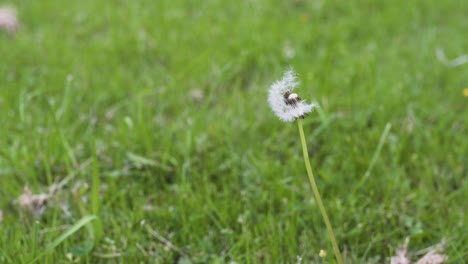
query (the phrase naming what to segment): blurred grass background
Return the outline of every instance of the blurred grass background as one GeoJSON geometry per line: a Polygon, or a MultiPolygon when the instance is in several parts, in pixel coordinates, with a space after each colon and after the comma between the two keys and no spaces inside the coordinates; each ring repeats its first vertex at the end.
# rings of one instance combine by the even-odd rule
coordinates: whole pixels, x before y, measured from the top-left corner
{"type": "Polygon", "coordinates": [[[468,162],[467,99],[462,90],[468,87],[468,64],[450,68],[436,58],[436,49],[441,48],[450,59],[468,53],[468,3],[464,1],[368,1],[310,1],[300,0],[278,1],[184,1],[114,0],[98,1],[19,0],[1,3],[17,8],[20,26],[14,37],[0,31],[0,208],[5,216],[0,226],[0,261],[29,264],[56,238],[82,217],[95,212],[102,224],[103,236],[93,237],[93,228],[79,230],[38,261],[42,263],[66,263],[72,258],[84,263],[298,263],[334,263],[332,251],[325,228],[307,182],[296,125],[279,122],[266,103],[267,89],[290,65],[295,68],[302,83],[297,93],[320,104],[320,111],[304,120],[313,167],[339,242],[348,263],[385,263],[407,236],[411,238],[410,250],[418,250],[447,239],[446,251],[450,263],[465,263],[468,253],[466,203],[468,196],[466,166],[468,162]],[[47,187],[65,179],[70,180],[51,200],[40,219],[31,218],[15,202],[27,184],[34,193],[47,192],[47,187]],[[375,152],[387,124],[392,126],[380,153],[375,152]],[[368,178],[363,177],[374,155],[378,158],[368,178]],[[321,261],[317,255],[323,248],[330,254],[321,261]]]}

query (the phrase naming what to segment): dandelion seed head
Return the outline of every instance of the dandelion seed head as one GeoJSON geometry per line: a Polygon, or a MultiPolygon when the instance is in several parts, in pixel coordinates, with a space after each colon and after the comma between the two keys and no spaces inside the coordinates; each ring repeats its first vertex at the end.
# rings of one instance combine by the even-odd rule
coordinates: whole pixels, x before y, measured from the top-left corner
{"type": "Polygon", "coordinates": [[[307,104],[306,102],[299,97],[297,93],[293,93],[294,89],[300,84],[296,79],[296,75],[292,69],[286,71],[282,78],[271,85],[269,92],[268,98],[268,102],[272,110],[279,118],[281,120],[285,122],[290,122],[302,117],[311,112],[314,108],[318,106],[316,103],[307,104]]]}

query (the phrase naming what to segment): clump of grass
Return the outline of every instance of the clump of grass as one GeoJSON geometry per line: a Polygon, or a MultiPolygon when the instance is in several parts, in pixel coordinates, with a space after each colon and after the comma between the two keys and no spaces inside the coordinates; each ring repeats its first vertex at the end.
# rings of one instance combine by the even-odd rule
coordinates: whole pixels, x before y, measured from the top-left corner
{"type": "Polygon", "coordinates": [[[302,119],[316,107],[319,106],[315,103],[308,104],[295,93],[293,91],[299,83],[296,81],[294,71],[290,70],[285,73],[282,79],[276,82],[271,86],[268,99],[269,104],[273,111],[282,121],[289,122],[296,120],[297,121],[303,153],[303,156],[309,181],[315,198],[317,202],[331,240],[336,259],[339,264],[343,264],[343,259],[341,255],[335,235],[329,218],[325,208],[319,191],[315,179],[310,163],[302,122],[302,119]]]}
{"type": "Polygon", "coordinates": [[[284,146],[298,143],[296,124],[285,125],[280,122],[265,126],[273,116],[267,107],[258,107],[258,95],[264,93],[271,76],[270,71],[293,63],[305,88],[312,81],[321,87],[305,98],[320,100],[320,108],[302,121],[318,186],[335,231],[346,263],[389,263],[393,250],[387,246],[399,244],[407,236],[411,238],[411,249],[420,249],[447,237],[445,252],[451,263],[464,263],[468,252],[468,242],[465,207],[468,194],[466,180],[468,115],[464,115],[468,93],[466,65],[452,67],[437,59],[436,50],[440,46],[449,62],[467,53],[468,38],[463,37],[468,2],[446,1],[320,1],[236,1],[207,0],[196,6],[190,1],[124,1],[117,6],[114,1],[69,1],[66,9],[60,0],[39,1],[6,1],[16,9],[20,25],[13,36],[0,28],[0,207],[4,214],[0,227],[0,263],[29,263],[68,228],[85,216],[95,214],[102,223],[103,237],[96,242],[87,232],[99,221],[91,221],[40,259],[36,263],[63,263],[66,254],[82,258],[82,262],[167,263],[186,262],[203,263],[293,263],[301,258],[303,263],[336,262],[320,213],[310,212],[310,196],[305,176],[296,181],[286,174],[300,174],[304,166],[284,167],[298,162],[298,149],[284,146]],[[50,200],[44,213],[37,221],[13,203],[28,185],[34,194],[46,193],[55,182],[61,191],[50,200]],[[76,255],[73,249],[88,245],[93,240],[94,248],[76,255]],[[184,256],[167,246],[166,239],[188,255],[184,256]],[[328,254],[323,259],[318,252],[322,247],[328,254]],[[93,157],[93,140],[96,144],[97,160],[93,157]],[[147,231],[144,226],[150,226],[159,236],[147,231]],[[391,124],[391,130],[384,134],[386,124],[391,124]],[[283,147],[270,143],[282,140],[283,147]]]}

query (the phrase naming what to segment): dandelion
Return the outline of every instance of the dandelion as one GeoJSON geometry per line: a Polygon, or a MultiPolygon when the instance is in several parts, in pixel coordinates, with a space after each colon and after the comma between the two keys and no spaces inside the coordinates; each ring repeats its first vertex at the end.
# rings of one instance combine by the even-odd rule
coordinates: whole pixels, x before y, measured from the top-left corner
{"type": "Polygon", "coordinates": [[[292,122],[298,118],[302,118],[313,110],[313,109],[319,105],[315,103],[308,104],[295,93],[293,93],[294,89],[300,84],[296,80],[296,76],[293,70],[286,71],[282,79],[274,83],[273,84],[270,89],[268,98],[268,102],[270,106],[273,111],[282,121],[287,122],[292,122]]]}
{"type": "Polygon", "coordinates": [[[308,104],[295,93],[293,93],[294,89],[300,84],[296,81],[296,77],[293,70],[288,70],[284,75],[282,79],[272,84],[269,91],[268,102],[274,113],[284,122],[289,122],[297,120],[300,137],[303,151],[303,155],[309,180],[315,198],[317,202],[331,240],[332,244],[338,264],[344,263],[335,237],[334,232],[322,201],[310,164],[302,123],[302,119],[315,108],[319,106],[315,103],[308,104]]]}

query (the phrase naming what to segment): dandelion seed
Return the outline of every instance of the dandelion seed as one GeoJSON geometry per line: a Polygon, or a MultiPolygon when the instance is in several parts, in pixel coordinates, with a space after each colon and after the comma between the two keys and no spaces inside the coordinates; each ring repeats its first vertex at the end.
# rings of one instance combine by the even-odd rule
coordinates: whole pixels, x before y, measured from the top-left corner
{"type": "Polygon", "coordinates": [[[315,108],[319,106],[315,103],[308,104],[295,93],[293,93],[294,89],[300,84],[296,81],[296,77],[293,69],[286,71],[282,79],[272,84],[269,91],[268,102],[272,110],[279,118],[281,120],[285,122],[292,122],[298,118],[302,118],[309,113],[315,108]]]}

